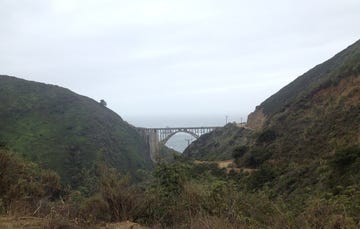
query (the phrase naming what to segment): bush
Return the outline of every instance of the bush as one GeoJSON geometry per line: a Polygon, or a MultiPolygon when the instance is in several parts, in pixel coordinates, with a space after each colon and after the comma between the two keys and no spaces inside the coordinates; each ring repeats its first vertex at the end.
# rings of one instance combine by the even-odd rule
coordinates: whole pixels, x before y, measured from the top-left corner
{"type": "Polygon", "coordinates": [[[49,196],[53,199],[58,198],[61,191],[61,188],[60,177],[56,172],[48,170],[46,170],[41,173],[41,181],[45,194],[45,195],[49,196]]]}
{"type": "Polygon", "coordinates": [[[189,166],[189,176],[195,177],[203,176],[207,177],[212,176],[221,177],[225,177],[226,175],[226,170],[222,168],[219,168],[217,163],[208,161],[210,162],[196,164],[196,163],[193,164],[189,166]]]}
{"type": "Polygon", "coordinates": [[[240,146],[236,148],[235,147],[233,154],[232,153],[233,158],[238,159],[236,158],[241,158],[247,151],[248,153],[248,149],[250,149],[246,146],[240,146]]]}
{"type": "Polygon", "coordinates": [[[174,195],[179,195],[183,189],[183,186],[185,182],[186,178],[185,169],[184,164],[179,163],[167,164],[162,163],[158,165],[155,169],[154,174],[155,179],[156,177],[157,184],[160,189],[160,193],[166,197],[170,197],[174,195]]]}
{"type": "MultiPolygon", "coordinates": [[[[140,206],[137,200],[138,192],[135,188],[131,187],[130,180],[130,176],[122,176],[113,169],[104,169],[103,174],[101,181],[100,194],[104,202],[106,203],[111,214],[111,220],[116,221],[133,220],[134,216],[138,210],[140,206]]],[[[104,204],[101,200],[96,202],[100,204],[102,208],[105,208],[104,204]]]]}
{"type": "Polygon", "coordinates": [[[234,159],[235,164],[239,166],[241,165],[241,158],[248,152],[249,148],[246,146],[240,146],[236,148],[235,147],[233,154],[232,152],[232,156],[234,159]]]}
{"type": "Polygon", "coordinates": [[[360,158],[360,148],[356,147],[350,147],[352,148],[347,148],[336,152],[330,163],[334,168],[339,170],[342,171],[344,170],[353,163],[359,158],[360,158]]]}
{"type": "Polygon", "coordinates": [[[248,184],[250,189],[253,190],[257,190],[261,188],[266,184],[274,180],[276,177],[277,172],[276,169],[268,165],[263,165],[256,171],[252,173],[249,177],[248,184]]]}
{"type": "Polygon", "coordinates": [[[22,160],[15,155],[7,151],[0,149],[0,166],[1,170],[0,175],[0,199],[2,199],[2,207],[8,211],[10,211],[14,207],[16,212],[22,211],[24,214],[28,212],[34,211],[37,206],[40,199],[53,197],[57,196],[61,189],[59,176],[54,172],[39,169],[35,164],[22,160]]]}
{"type": "Polygon", "coordinates": [[[265,149],[261,147],[256,147],[252,149],[250,151],[244,155],[243,160],[243,162],[244,166],[249,167],[255,168],[261,165],[267,160],[271,157],[272,153],[266,149],[265,149]]]}
{"type": "Polygon", "coordinates": [[[276,138],[276,134],[274,130],[266,130],[264,131],[259,135],[257,139],[257,143],[269,143],[275,140],[276,138]]]}
{"type": "Polygon", "coordinates": [[[81,207],[80,212],[81,217],[85,219],[86,219],[87,222],[92,223],[96,223],[100,221],[109,221],[111,218],[111,214],[108,202],[105,201],[102,196],[98,195],[95,195],[85,200],[81,207]]]}

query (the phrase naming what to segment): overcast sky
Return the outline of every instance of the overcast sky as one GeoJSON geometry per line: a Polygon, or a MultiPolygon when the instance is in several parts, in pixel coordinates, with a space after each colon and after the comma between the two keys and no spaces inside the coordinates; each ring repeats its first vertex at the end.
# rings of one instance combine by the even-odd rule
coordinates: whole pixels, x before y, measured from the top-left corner
{"type": "Polygon", "coordinates": [[[253,0],[249,1],[231,0],[96,0],[0,0],[0,73],[36,81],[59,85],[97,100],[105,99],[109,107],[121,115],[129,118],[144,115],[152,116],[171,115],[207,115],[246,114],[254,110],[255,106],[303,73],[334,55],[360,38],[360,0],[354,0],[253,0]]]}

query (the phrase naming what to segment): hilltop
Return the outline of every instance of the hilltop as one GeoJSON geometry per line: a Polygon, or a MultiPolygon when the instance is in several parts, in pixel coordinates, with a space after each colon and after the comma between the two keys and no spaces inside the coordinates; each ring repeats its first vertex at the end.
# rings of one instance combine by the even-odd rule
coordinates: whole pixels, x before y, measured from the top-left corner
{"type": "Polygon", "coordinates": [[[116,168],[120,172],[135,175],[138,169],[149,169],[153,166],[144,141],[135,128],[126,122],[117,114],[93,99],[79,95],[67,89],[57,86],[29,81],[9,76],[0,75],[0,139],[1,145],[19,154],[26,159],[37,163],[43,168],[51,169],[57,172],[61,177],[63,182],[75,187],[81,186],[97,175],[98,166],[105,165],[116,168]]]}

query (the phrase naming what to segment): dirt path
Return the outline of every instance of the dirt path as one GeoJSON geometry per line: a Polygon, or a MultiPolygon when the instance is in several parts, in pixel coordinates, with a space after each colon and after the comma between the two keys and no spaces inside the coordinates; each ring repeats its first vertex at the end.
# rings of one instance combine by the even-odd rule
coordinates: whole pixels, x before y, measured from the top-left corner
{"type": "Polygon", "coordinates": [[[252,172],[256,169],[244,168],[238,168],[234,162],[233,160],[215,161],[201,161],[197,160],[194,162],[199,164],[210,163],[215,163],[219,166],[217,167],[221,169],[225,168],[228,174],[231,170],[232,171],[239,173],[242,171],[251,173],[252,172]]]}
{"type": "Polygon", "coordinates": [[[47,222],[45,219],[33,217],[11,217],[3,216],[5,217],[0,217],[0,228],[3,229],[20,229],[24,228],[29,229],[33,229],[44,228],[47,222]]]}
{"type": "Polygon", "coordinates": [[[100,229],[148,229],[148,227],[146,227],[139,225],[139,224],[128,221],[124,221],[126,222],[115,223],[107,224],[103,226],[97,227],[100,229]]]}
{"type": "MultiPolygon", "coordinates": [[[[16,217],[0,216],[0,229],[39,229],[48,228],[49,222],[48,220],[44,218],[30,217],[16,217]]],[[[95,225],[90,228],[99,229],[148,229],[148,227],[142,226],[136,223],[135,223],[128,221],[123,221],[125,222],[111,223],[106,223],[99,225],[95,225]]],[[[55,226],[57,225],[53,225],[51,226],[55,226]]],[[[81,228],[83,227],[78,227],[81,228]]]]}

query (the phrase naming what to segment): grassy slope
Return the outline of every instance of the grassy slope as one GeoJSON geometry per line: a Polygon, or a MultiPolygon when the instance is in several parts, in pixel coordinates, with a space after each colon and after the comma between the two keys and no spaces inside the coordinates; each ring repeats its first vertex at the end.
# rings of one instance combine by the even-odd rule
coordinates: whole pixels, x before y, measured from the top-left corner
{"type": "Polygon", "coordinates": [[[202,135],[200,138],[195,141],[184,151],[183,155],[186,157],[190,157],[195,159],[204,160],[222,160],[231,159],[233,151],[238,147],[247,143],[248,138],[251,134],[251,131],[246,129],[237,127],[234,123],[229,123],[229,124],[210,133],[202,135]]]}
{"type": "Polygon", "coordinates": [[[360,40],[359,40],[324,63],[318,65],[293,81],[293,82],[287,85],[278,92],[267,99],[259,107],[263,108],[264,112],[268,117],[278,112],[280,112],[295,102],[304,99],[304,98],[309,99],[309,97],[313,92],[338,82],[342,79],[346,77],[360,72],[360,40]]]}
{"type": "Polygon", "coordinates": [[[138,169],[150,168],[152,164],[143,141],[134,128],[125,122],[115,113],[91,99],[81,96],[61,87],[38,83],[7,76],[0,76],[0,141],[9,148],[38,163],[43,167],[53,169],[59,173],[64,180],[76,186],[82,179],[84,174],[89,173],[97,162],[101,161],[124,172],[134,173],[138,169]]]}
{"type": "Polygon", "coordinates": [[[265,130],[271,130],[275,132],[276,138],[271,142],[266,143],[265,148],[273,152],[273,159],[286,160],[293,159],[297,161],[310,160],[317,159],[331,155],[337,150],[351,146],[360,146],[360,40],[329,60],[306,73],[265,101],[260,105],[267,117],[264,127],[265,130]]]}
{"type": "MultiPolygon", "coordinates": [[[[290,160],[301,162],[308,161],[331,155],[337,150],[350,146],[360,146],[360,40],[326,62],[317,66],[298,78],[262,103],[257,109],[264,112],[266,120],[262,130],[251,137],[249,143],[257,153],[266,152],[266,158],[273,160],[282,160],[286,163],[290,160]],[[269,133],[274,136],[266,139],[269,133]]],[[[233,146],[226,140],[236,135],[237,130],[230,129],[219,135],[205,136],[192,144],[187,151],[185,155],[202,155],[202,158],[215,159],[214,155],[220,155],[241,145],[233,146]]],[[[240,138],[234,137],[235,143],[240,138]]],[[[226,155],[232,155],[229,151],[226,155]]]]}

